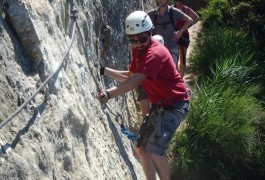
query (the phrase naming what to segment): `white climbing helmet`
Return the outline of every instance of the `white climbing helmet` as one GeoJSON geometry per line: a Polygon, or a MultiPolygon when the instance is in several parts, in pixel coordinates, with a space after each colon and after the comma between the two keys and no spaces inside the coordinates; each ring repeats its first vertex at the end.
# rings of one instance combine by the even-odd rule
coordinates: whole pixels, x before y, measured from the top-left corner
{"type": "Polygon", "coordinates": [[[164,45],[164,40],[162,36],[160,35],[156,35],[152,36],[152,37],[160,42],[160,43],[164,45]]]}
{"type": "Polygon", "coordinates": [[[132,13],[126,18],[125,25],[125,31],[127,35],[132,35],[137,34],[151,30],[151,29],[153,26],[153,24],[150,18],[147,13],[146,13],[142,11],[136,11],[132,13]]]}

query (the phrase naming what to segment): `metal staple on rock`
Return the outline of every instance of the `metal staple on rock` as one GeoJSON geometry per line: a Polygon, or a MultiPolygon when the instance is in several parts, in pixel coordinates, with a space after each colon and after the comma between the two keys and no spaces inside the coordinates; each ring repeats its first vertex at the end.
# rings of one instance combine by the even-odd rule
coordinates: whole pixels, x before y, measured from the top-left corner
{"type": "Polygon", "coordinates": [[[75,33],[76,24],[77,14],[78,11],[75,9],[73,9],[71,13],[71,17],[74,22],[73,27],[73,32],[72,34],[70,43],[65,54],[64,55],[62,62],[61,62],[59,67],[56,70],[56,71],[51,74],[36,91],[31,97],[27,100],[12,114],[0,124],[0,129],[15,117],[30,101],[39,93],[46,84],[50,81],[53,76],[59,72],[62,67],[65,60],[71,48],[73,41],[75,33]]]}

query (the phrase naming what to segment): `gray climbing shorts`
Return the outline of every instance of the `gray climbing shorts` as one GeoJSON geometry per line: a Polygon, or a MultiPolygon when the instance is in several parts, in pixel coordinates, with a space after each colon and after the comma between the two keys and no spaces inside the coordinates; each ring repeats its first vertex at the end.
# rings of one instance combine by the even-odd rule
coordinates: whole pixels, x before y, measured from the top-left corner
{"type": "Polygon", "coordinates": [[[137,146],[145,148],[146,152],[152,153],[160,155],[165,155],[169,144],[171,139],[172,139],[174,133],[179,126],[182,121],[184,120],[188,113],[189,109],[189,101],[175,101],[171,106],[167,106],[163,108],[160,112],[152,110],[151,111],[150,116],[147,116],[143,122],[138,133],[138,139],[137,146]]]}

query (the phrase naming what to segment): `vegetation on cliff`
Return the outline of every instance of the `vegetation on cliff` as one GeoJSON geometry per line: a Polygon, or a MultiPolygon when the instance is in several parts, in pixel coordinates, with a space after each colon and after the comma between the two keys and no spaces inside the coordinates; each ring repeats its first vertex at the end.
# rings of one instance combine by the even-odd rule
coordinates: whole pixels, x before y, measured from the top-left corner
{"type": "Polygon", "coordinates": [[[199,10],[203,24],[203,28],[199,34],[199,38],[190,59],[196,78],[191,104],[191,110],[186,122],[186,126],[175,134],[169,153],[174,156],[172,164],[172,172],[174,176],[180,179],[262,179],[265,175],[265,158],[264,154],[265,146],[264,140],[265,132],[265,113],[264,109],[265,91],[264,61],[265,57],[264,49],[265,45],[264,36],[265,13],[262,9],[265,2],[258,0],[248,0],[243,2],[226,0],[213,0],[205,2],[207,7],[199,10]]]}

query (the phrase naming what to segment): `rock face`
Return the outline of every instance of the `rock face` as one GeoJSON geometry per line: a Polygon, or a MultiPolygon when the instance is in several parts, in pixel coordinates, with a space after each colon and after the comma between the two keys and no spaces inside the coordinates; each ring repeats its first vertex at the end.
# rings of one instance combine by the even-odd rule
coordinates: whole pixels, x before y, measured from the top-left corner
{"type": "Polygon", "coordinates": [[[139,162],[132,156],[132,145],[128,138],[120,132],[120,128],[116,119],[121,114],[127,127],[133,128],[134,124],[138,118],[134,93],[130,92],[125,95],[109,100],[107,107],[102,106],[96,97],[97,91],[116,85],[117,82],[105,77],[100,77],[96,66],[100,64],[120,70],[127,69],[130,56],[127,38],[124,34],[124,20],[134,10],[150,10],[153,2],[146,0],[125,1],[111,0],[82,0],[78,1],[72,0],[1,0],[0,9],[3,10],[0,20],[0,123],[6,119],[31,97],[47,78],[56,73],[44,88],[9,122],[0,129],[0,179],[116,179],[145,179],[139,162]],[[78,17],[75,22],[72,13],[73,8],[78,10],[78,17]],[[68,49],[72,41],[72,47],[68,49]]]}

